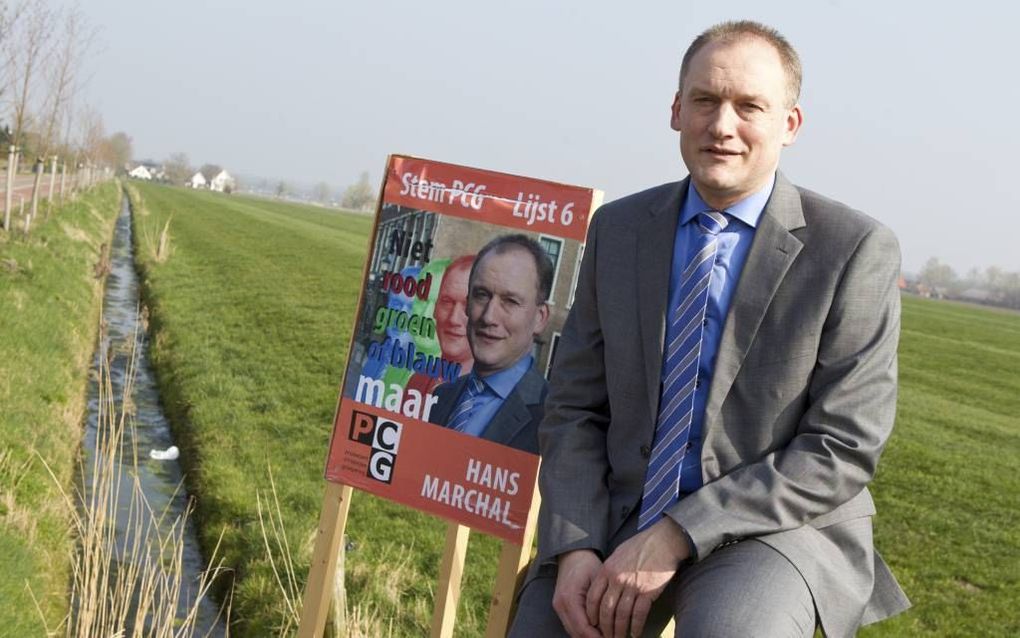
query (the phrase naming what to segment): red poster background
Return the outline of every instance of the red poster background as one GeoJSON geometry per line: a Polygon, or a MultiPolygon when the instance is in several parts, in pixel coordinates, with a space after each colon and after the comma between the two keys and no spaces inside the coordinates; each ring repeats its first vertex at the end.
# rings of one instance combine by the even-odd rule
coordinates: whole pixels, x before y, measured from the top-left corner
{"type": "Polygon", "coordinates": [[[335,423],[332,448],[326,467],[327,478],[448,519],[501,538],[520,544],[532,498],[539,460],[537,456],[438,426],[399,415],[387,410],[344,398],[335,423]],[[400,424],[401,431],[388,482],[371,477],[370,466],[373,454],[390,455],[385,441],[377,447],[351,439],[359,433],[359,422],[354,419],[357,412],[400,424]],[[485,514],[473,513],[463,506],[458,508],[422,494],[427,477],[464,488],[488,495],[490,507],[496,498],[508,504],[508,514],[494,519],[485,514]],[[516,473],[517,477],[505,490],[481,484],[486,465],[492,475],[516,473]],[[469,462],[480,469],[468,477],[469,462]]]}
{"type": "Polygon", "coordinates": [[[384,201],[414,208],[582,241],[587,230],[593,193],[590,189],[405,156],[393,156],[389,165],[384,188],[384,201]]]}

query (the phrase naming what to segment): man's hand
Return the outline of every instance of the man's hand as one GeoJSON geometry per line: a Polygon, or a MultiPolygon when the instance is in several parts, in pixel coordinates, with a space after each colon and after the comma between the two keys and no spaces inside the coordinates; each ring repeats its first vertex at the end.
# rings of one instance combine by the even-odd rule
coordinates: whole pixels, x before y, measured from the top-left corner
{"type": "Polygon", "coordinates": [[[557,580],[553,600],[553,607],[569,635],[574,638],[599,638],[600,634],[595,628],[593,623],[589,623],[585,610],[586,596],[593,578],[600,570],[602,563],[598,556],[591,550],[575,550],[561,555],[558,560],[557,580]]]}
{"type": "Polygon", "coordinates": [[[641,635],[651,606],[675,574],[681,562],[690,556],[689,542],[681,527],[673,520],[664,516],[660,521],[621,544],[605,562],[588,587],[585,607],[588,622],[598,627],[604,638],[624,638],[641,635]]]}

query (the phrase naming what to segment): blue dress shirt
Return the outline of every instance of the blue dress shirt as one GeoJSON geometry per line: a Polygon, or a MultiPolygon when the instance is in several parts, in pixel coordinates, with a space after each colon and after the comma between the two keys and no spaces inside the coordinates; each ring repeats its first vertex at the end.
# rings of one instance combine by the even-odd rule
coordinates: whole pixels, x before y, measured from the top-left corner
{"type": "MultiPolygon", "coordinates": [[[[532,355],[528,353],[520,359],[511,367],[484,377],[470,372],[483,382],[483,390],[477,396],[466,425],[463,431],[471,436],[481,436],[499,409],[524,375],[532,367],[533,359],[532,355]]],[[[458,398],[457,406],[463,403],[468,387],[467,383],[458,398]]]]}
{"type": "MultiPolygon", "coordinates": [[[[706,314],[702,338],[698,377],[694,398],[693,415],[689,437],[689,448],[682,462],[680,481],[680,493],[691,493],[702,486],[701,462],[702,436],[705,409],[716,357],[726,317],[752,242],[757,224],[774,187],[775,179],[774,175],[764,188],[723,210],[728,216],[729,224],[719,235],[717,255],[711,273],[706,314]]],[[[693,182],[689,182],[687,193],[680,211],[679,222],[675,237],[667,308],[674,308],[679,302],[679,284],[681,273],[691,258],[692,247],[700,231],[695,220],[697,214],[714,209],[705,203],[695,189],[693,182]]]]}

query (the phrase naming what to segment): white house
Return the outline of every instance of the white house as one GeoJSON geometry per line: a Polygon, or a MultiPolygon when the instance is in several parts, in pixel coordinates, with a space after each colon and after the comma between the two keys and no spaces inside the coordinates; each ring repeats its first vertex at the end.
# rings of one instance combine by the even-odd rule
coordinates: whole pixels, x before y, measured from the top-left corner
{"type": "Polygon", "coordinates": [[[148,180],[152,180],[152,175],[148,169],[144,165],[140,165],[128,172],[129,176],[137,179],[148,180]]]}
{"type": "Polygon", "coordinates": [[[227,171],[221,170],[211,181],[209,184],[209,188],[214,191],[230,193],[236,188],[236,181],[227,171]]]}
{"type": "Polygon", "coordinates": [[[207,188],[207,182],[205,178],[201,172],[196,172],[190,179],[187,184],[192,188],[198,189],[199,188],[207,188]]]}

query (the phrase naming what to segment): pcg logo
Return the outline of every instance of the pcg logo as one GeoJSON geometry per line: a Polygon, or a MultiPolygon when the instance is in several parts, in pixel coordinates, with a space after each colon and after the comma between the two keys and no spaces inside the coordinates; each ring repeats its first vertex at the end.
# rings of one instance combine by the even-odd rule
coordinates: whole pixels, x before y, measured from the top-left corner
{"type": "Polygon", "coordinates": [[[371,451],[368,467],[367,476],[384,483],[390,483],[399,447],[403,424],[365,413],[354,411],[351,423],[349,438],[370,447],[371,451]]]}

